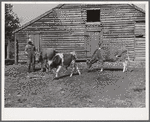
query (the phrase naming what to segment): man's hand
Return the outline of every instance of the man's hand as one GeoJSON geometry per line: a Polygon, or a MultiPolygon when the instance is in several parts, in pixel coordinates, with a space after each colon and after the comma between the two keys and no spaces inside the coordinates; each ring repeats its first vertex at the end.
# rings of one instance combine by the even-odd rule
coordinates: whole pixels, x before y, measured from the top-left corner
{"type": "Polygon", "coordinates": [[[28,53],[26,52],[23,53],[26,55],[28,55],[28,53]]]}

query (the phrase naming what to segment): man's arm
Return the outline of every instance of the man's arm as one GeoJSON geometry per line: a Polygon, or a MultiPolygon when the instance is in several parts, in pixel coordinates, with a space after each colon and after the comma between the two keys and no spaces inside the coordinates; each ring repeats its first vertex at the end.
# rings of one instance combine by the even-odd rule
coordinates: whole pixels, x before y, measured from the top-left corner
{"type": "Polygon", "coordinates": [[[28,45],[26,45],[25,48],[25,54],[28,54],[27,49],[28,49],[28,45]]]}

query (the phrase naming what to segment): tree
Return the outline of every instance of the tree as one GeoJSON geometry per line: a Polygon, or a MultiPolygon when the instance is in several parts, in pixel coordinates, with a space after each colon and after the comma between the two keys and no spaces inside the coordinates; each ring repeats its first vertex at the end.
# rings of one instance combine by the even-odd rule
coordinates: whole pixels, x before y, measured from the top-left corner
{"type": "Polygon", "coordinates": [[[15,13],[13,11],[13,5],[9,4],[5,4],[5,44],[7,48],[7,53],[5,51],[5,56],[7,54],[7,59],[11,58],[10,57],[10,42],[14,41],[13,31],[17,29],[19,26],[20,28],[20,24],[19,19],[15,13]]]}

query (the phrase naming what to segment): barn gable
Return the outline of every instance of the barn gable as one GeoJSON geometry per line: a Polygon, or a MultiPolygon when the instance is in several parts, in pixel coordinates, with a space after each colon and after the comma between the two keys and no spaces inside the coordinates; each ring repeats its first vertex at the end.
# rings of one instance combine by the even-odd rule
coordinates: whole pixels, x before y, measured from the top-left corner
{"type": "MultiPolygon", "coordinates": [[[[60,5],[49,11],[43,14],[35,19],[24,25],[19,29],[15,31],[17,42],[18,40],[18,56],[19,60],[25,60],[25,57],[22,55],[24,50],[23,50],[28,38],[32,39],[39,50],[42,48],[54,48],[62,52],[66,52],[74,50],[78,53],[78,58],[86,58],[91,56],[97,45],[99,41],[103,41],[104,44],[115,44],[120,43],[126,45],[129,51],[130,58],[134,59],[138,56],[142,56],[145,45],[143,48],[136,46],[136,42],[145,44],[145,38],[137,38],[135,34],[139,35],[139,27],[142,27],[142,31],[140,31],[144,36],[145,32],[145,22],[144,24],[141,22],[145,21],[145,13],[139,9],[132,5],[126,4],[63,4],[65,5],[60,5]],[[98,22],[89,22],[92,20],[87,21],[88,16],[93,14],[88,14],[87,11],[92,12],[92,10],[96,10],[100,13],[99,20],[95,20],[98,22]],[[141,48],[142,53],[136,53],[136,47],[137,49],[141,48]]],[[[91,18],[93,17],[88,17],[91,18]]]]}
{"type": "MultiPolygon", "coordinates": [[[[79,4],[81,5],[77,4],[62,4],[60,5],[59,5],[56,7],[48,11],[34,19],[20,27],[20,28],[14,31],[14,33],[15,33],[22,30],[23,29],[30,25],[34,23],[45,16],[46,17],[48,17],[50,13],[51,15],[53,11],[54,13],[54,10],[61,9],[77,9],[81,8],[79,9],[84,8],[102,8],[104,7],[105,9],[106,5],[108,9],[109,8],[113,9],[111,8],[115,9],[113,8],[120,9],[118,8],[124,9],[122,8],[126,9],[129,8],[127,9],[131,9],[134,10],[135,14],[132,16],[137,16],[137,13],[139,17],[140,16],[139,13],[140,12],[143,17],[143,13],[145,15],[144,9],[143,11],[142,9],[138,7],[133,4],[123,4],[125,5],[119,4],[114,4],[108,5],[110,4],[93,5],[93,4],[90,5],[86,4],[88,5],[83,4],[85,5],[79,4]]],[[[123,12],[121,11],[120,11],[121,13],[123,12]]],[[[113,14],[112,11],[111,13],[113,14]]]]}

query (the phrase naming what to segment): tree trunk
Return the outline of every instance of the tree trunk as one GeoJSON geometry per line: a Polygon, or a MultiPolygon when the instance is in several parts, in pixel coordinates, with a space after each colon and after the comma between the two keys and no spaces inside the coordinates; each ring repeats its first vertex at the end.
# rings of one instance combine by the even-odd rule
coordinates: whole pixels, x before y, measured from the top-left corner
{"type": "Polygon", "coordinates": [[[10,59],[10,40],[8,38],[7,50],[7,58],[5,59],[10,59]]]}

